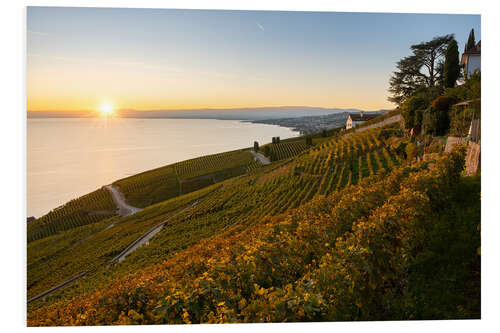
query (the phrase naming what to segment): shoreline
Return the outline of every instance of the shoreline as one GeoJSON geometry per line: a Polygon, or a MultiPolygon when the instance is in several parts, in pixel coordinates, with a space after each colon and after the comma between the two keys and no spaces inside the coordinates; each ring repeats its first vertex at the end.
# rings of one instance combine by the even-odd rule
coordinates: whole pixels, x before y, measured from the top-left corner
{"type": "MultiPolygon", "coordinates": [[[[198,151],[200,154],[184,154],[186,157],[165,162],[152,163],[149,159],[146,163],[136,163],[146,165],[146,166],[134,171],[123,169],[121,174],[117,174],[111,175],[111,171],[97,178],[103,179],[98,183],[89,184],[87,175],[81,174],[77,180],[74,176],[73,182],[79,185],[83,184],[89,186],[79,186],[80,190],[71,189],[71,194],[69,190],[60,190],[49,192],[32,190],[31,196],[35,195],[40,198],[46,198],[38,193],[44,193],[50,195],[55,203],[50,205],[41,203],[35,201],[33,209],[29,210],[29,204],[33,198],[30,199],[30,186],[30,182],[36,182],[40,176],[36,176],[32,175],[30,181],[30,173],[26,172],[28,189],[28,203],[26,209],[26,217],[34,216],[35,218],[39,218],[71,201],[100,188],[105,185],[112,183],[120,179],[128,177],[144,172],[191,159],[214,154],[243,149],[250,149],[252,144],[255,139],[249,138],[247,145],[229,148],[228,150],[222,142],[219,142],[219,149],[212,149],[214,145],[205,145],[206,149],[202,147],[196,147],[192,152],[198,151]],[[41,210],[42,206],[47,208],[41,210]]],[[[127,152],[123,151],[123,147],[115,147],[117,150],[109,150],[106,155],[113,155],[120,154],[120,160],[144,161],[140,158],[136,155],[144,155],[142,150],[138,149],[127,152]]],[[[290,138],[300,136],[300,133],[289,128],[288,129],[292,135],[281,138],[290,138]]],[[[78,118],[43,118],[49,121],[51,120],[55,121],[65,119],[74,120],[78,118]]],[[[276,125],[252,123],[255,125],[261,125],[272,126],[276,128],[284,128],[276,125]]],[[[153,151],[159,151],[161,155],[168,151],[159,148],[153,151]]],[[[31,174],[38,174],[45,170],[32,170],[31,174]]],[[[238,120],[231,120],[229,121],[240,123],[247,123],[246,121],[238,120]]],[[[209,120],[216,121],[216,119],[191,119],[200,121],[209,120]]],[[[105,163],[105,161],[96,160],[94,164],[105,163]]],[[[92,121],[92,118],[81,118],[87,121],[92,121]]],[[[124,118],[122,119],[134,121],[136,119],[130,118],[124,118]]],[[[268,141],[271,141],[272,136],[270,135],[268,141]]],[[[98,157],[99,153],[93,152],[98,157]]],[[[154,154],[150,150],[149,155],[154,154]]],[[[44,157],[45,153],[39,153],[44,157]]],[[[140,119],[139,120],[150,120],[152,119],[140,119]]],[[[55,186],[59,189],[61,186],[55,186]]],[[[34,118],[37,120],[42,118],[34,118]]],[[[29,164],[26,169],[29,169],[29,164]]]]}

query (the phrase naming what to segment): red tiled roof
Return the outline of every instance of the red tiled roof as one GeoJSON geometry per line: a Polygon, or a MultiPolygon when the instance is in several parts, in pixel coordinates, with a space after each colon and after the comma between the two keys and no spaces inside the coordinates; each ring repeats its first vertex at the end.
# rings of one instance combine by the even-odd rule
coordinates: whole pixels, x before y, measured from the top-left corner
{"type": "Polygon", "coordinates": [[[466,54],[480,54],[481,52],[481,41],[479,41],[475,46],[463,53],[466,54]]]}

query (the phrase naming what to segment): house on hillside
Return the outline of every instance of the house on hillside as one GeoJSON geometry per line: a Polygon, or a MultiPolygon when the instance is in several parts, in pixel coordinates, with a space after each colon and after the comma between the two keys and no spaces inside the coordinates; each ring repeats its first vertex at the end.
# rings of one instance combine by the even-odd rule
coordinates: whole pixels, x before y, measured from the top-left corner
{"type": "Polygon", "coordinates": [[[380,113],[366,113],[361,111],[359,114],[355,113],[349,113],[346,123],[346,130],[350,129],[364,122],[375,118],[381,115],[380,113]]]}
{"type": "Polygon", "coordinates": [[[468,78],[472,74],[477,70],[480,71],[481,69],[481,41],[479,41],[474,47],[466,51],[462,54],[461,63],[464,69],[464,73],[468,78]]]}

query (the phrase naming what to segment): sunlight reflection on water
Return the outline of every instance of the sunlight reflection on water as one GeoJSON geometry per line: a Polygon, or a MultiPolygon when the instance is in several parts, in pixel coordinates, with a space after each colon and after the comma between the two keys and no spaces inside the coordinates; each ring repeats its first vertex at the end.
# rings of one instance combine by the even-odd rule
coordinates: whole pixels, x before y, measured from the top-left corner
{"type": "Polygon", "coordinates": [[[257,124],[232,120],[194,119],[128,119],[118,118],[105,120],[97,118],[62,118],[57,119],[29,119],[27,126],[27,216],[39,216],[74,198],[99,188],[116,180],[143,171],[179,161],[204,155],[242,148],[252,147],[254,141],[261,143],[270,142],[273,136],[279,136],[283,139],[299,135],[290,129],[273,125],[257,124]]]}

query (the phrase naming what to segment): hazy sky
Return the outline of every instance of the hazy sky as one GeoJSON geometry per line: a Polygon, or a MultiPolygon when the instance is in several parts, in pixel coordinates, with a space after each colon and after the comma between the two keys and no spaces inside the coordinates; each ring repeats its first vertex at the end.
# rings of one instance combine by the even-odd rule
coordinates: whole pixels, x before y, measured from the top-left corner
{"type": "Polygon", "coordinates": [[[29,7],[27,18],[27,78],[28,110],[94,110],[104,103],[111,103],[116,108],[131,108],[140,110],[194,108],[219,108],[300,105],[344,108],[353,107],[369,110],[393,107],[387,100],[388,81],[397,61],[410,53],[410,45],[429,40],[438,35],[454,33],[461,53],[471,28],[475,30],[476,42],[480,37],[480,15],[379,14],[320,12],[232,11],[140,9],[29,7]]]}

